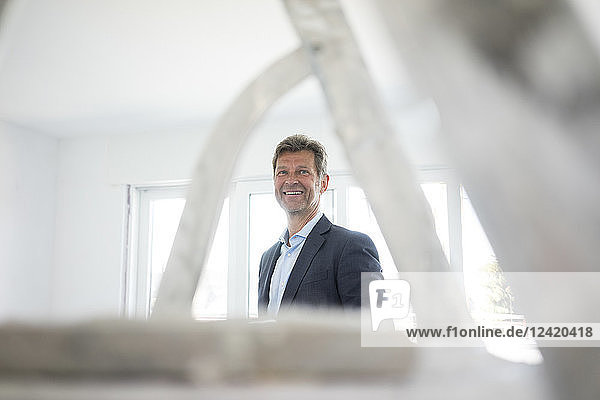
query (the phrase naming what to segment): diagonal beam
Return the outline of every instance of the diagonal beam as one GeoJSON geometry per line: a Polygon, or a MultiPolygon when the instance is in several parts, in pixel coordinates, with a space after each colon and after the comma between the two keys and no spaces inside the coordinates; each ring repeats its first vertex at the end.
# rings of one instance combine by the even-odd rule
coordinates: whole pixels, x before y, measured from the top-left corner
{"type": "MultiPolygon", "coordinates": [[[[593,0],[523,0],[519,1],[425,0],[404,1],[376,0],[377,5],[415,81],[435,98],[443,118],[447,149],[451,153],[483,225],[505,270],[518,271],[599,271],[598,248],[600,241],[600,166],[600,141],[598,131],[600,124],[600,87],[599,18],[593,0]]],[[[558,398],[581,399],[600,398],[600,353],[598,349],[542,348],[545,366],[558,398]]],[[[599,317],[597,304],[587,295],[557,297],[522,288],[511,282],[518,303],[529,321],[535,321],[548,310],[571,309],[599,317]]]]}
{"type": "Polygon", "coordinates": [[[236,159],[254,127],[269,108],[281,97],[310,74],[310,67],[305,53],[300,49],[291,53],[273,64],[256,78],[240,95],[221,118],[207,140],[193,174],[192,182],[171,253],[161,282],[153,316],[176,316],[189,315],[196,288],[213,241],[219,215],[233,171],[236,159]]]}
{"type": "MultiPolygon", "coordinates": [[[[358,181],[366,192],[397,267],[401,271],[448,271],[449,267],[434,229],[433,218],[409,162],[394,135],[378,97],[375,87],[362,59],[361,54],[337,0],[284,0],[291,20],[297,31],[310,58],[313,70],[320,82],[336,125],[336,129],[358,181]]],[[[465,317],[464,299],[455,295],[460,292],[458,288],[440,288],[448,291],[447,302],[442,306],[448,308],[448,316],[460,313],[465,317]]],[[[429,306],[426,298],[415,299],[415,305],[423,311],[429,306]]]]}

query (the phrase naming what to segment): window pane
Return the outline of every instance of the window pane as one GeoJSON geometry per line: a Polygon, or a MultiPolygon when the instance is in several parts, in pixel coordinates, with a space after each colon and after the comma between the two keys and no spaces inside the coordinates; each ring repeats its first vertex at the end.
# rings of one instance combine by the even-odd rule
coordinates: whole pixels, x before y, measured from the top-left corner
{"type": "Polygon", "coordinates": [[[430,206],[434,218],[435,230],[447,259],[449,261],[449,235],[448,214],[447,191],[447,185],[444,183],[422,183],[421,187],[430,206]]]}
{"type": "MultiPolygon", "coordinates": [[[[258,317],[258,280],[260,259],[263,253],[275,244],[281,234],[287,227],[287,220],[284,212],[276,201],[274,193],[270,193],[256,193],[250,194],[249,209],[249,242],[248,261],[249,265],[248,269],[249,273],[249,317],[258,317]]],[[[334,222],[334,190],[327,190],[323,195],[321,199],[321,209],[328,218],[334,222]]]]}
{"type": "MultiPolygon", "coordinates": [[[[520,314],[514,308],[514,299],[509,285],[505,278],[497,259],[466,192],[461,187],[461,213],[463,256],[463,265],[465,289],[469,310],[476,323],[501,327],[508,327],[514,324],[525,325],[525,316],[520,314]]],[[[484,341],[489,352],[501,358],[516,362],[522,362],[530,364],[539,364],[542,360],[541,354],[533,340],[523,338],[504,342],[484,341]]]]}
{"type": "Polygon", "coordinates": [[[151,200],[149,210],[150,214],[149,223],[150,234],[149,246],[151,255],[150,258],[150,280],[151,284],[150,293],[150,313],[153,308],[156,298],[161,279],[165,269],[185,202],[184,198],[169,198],[167,199],[161,199],[151,200]]]}
{"type": "Polygon", "coordinates": [[[361,188],[354,186],[348,187],[348,208],[347,213],[348,229],[358,231],[367,234],[373,241],[377,249],[379,255],[380,263],[384,272],[395,272],[396,268],[391,255],[384,238],[380,230],[365,194],[361,188]]]}
{"type": "Polygon", "coordinates": [[[478,270],[495,261],[496,259],[494,252],[474,210],[467,194],[463,188],[461,188],[461,216],[462,232],[463,254],[463,270],[466,272],[478,270]]]}
{"type": "Polygon", "coordinates": [[[466,192],[461,187],[461,214],[463,257],[463,267],[466,291],[469,309],[475,319],[494,318],[492,314],[513,314],[510,296],[501,273],[492,248],[474,210],[466,192]],[[495,292],[503,294],[501,304],[492,297],[495,292]]]}
{"type": "MultiPolygon", "coordinates": [[[[226,294],[227,282],[228,240],[229,219],[228,206],[228,199],[225,199],[219,222],[211,250],[193,301],[192,312],[193,317],[197,319],[206,318],[225,318],[227,309],[227,298],[226,294]]],[[[149,243],[151,256],[149,270],[151,275],[150,302],[150,311],[153,308],[162,276],[164,272],[183,210],[185,203],[184,197],[150,200],[150,215],[150,239],[149,243]]]]}
{"type": "MultiPolygon", "coordinates": [[[[384,272],[392,273],[397,271],[396,267],[388,247],[363,190],[355,186],[350,186],[348,192],[348,228],[354,230],[362,232],[370,236],[378,250],[381,265],[384,272]]],[[[447,258],[449,254],[449,236],[447,202],[447,189],[445,183],[426,183],[421,185],[424,192],[425,196],[429,203],[434,217],[435,229],[447,258]]]]}
{"type": "Polygon", "coordinates": [[[196,291],[192,306],[192,317],[197,319],[227,318],[227,291],[229,239],[229,199],[225,198],[217,228],[211,249],[196,291]]]}

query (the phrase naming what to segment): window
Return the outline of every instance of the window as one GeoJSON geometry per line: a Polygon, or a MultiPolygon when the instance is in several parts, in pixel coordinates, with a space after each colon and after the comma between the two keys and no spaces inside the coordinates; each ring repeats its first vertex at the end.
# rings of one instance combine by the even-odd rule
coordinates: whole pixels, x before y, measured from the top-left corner
{"type": "MultiPolygon", "coordinates": [[[[252,318],[258,315],[257,296],[258,270],[261,254],[276,242],[286,225],[285,215],[274,198],[271,177],[234,181],[229,196],[224,203],[213,245],[194,299],[192,314],[196,319],[233,318],[252,318]]],[[[429,170],[420,172],[421,187],[432,211],[436,232],[452,270],[464,271],[467,296],[475,321],[482,321],[486,318],[507,318],[512,321],[523,317],[510,308],[500,308],[488,301],[482,287],[489,286],[490,282],[477,281],[472,273],[487,267],[498,268],[494,254],[466,192],[446,170],[429,170]]],[[[130,316],[146,318],[152,309],[185,202],[186,185],[163,187],[137,187],[131,189],[132,201],[131,255],[128,277],[128,308],[130,316]]],[[[322,210],[334,223],[369,234],[378,249],[383,270],[393,272],[397,270],[365,194],[348,173],[333,173],[329,187],[322,199],[322,210]]],[[[525,349],[497,348],[487,350],[504,358],[531,363],[539,362],[542,358],[533,344],[525,349]]]]}
{"type": "MultiPolygon", "coordinates": [[[[348,189],[348,202],[347,217],[348,223],[347,227],[352,230],[360,231],[369,235],[374,242],[378,251],[382,268],[384,272],[396,272],[397,269],[394,263],[390,252],[363,190],[356,186],[350,186],[348,189]]],[[[442,182],[430,182],[421,184],[424,193],[433,213],[436,232],[441,243],[447,258],[449,259],[449,241],[448,218],[447,185],[442,182]]]]}
{"type": "MultiPolygon", "coordinates": [[[[469,310],[475,322],[487,326],[508,327],[514,324],[525,324],[525,317],[517,312],[514,308],[514,300],[509,286],[505,279],[498,261],[465,190],[460,188],[461,204],[462,247],[465,291],[469,310]]],[[[489,352],[501,358],[516,362],[521,362],[529,364],[539,364],[542,360],[542,356],[533,340],[523,338],[519,341],[515,339],[503,342],[495,341],[484,341],[489,352]]]]}
{"type": "MultiPolygon", "coordinates": [[[[171,250],[185,203],[186,186],[170,186],[168,187],[144,187],[132,188],[131,195],[133,202],[133,225],[139,229],[132,229],[132,241],[134,250],[129,263],[127,308],[130,317],[146,318],[150,315],[157,297],[159,287],[171,250]]],[[[214,241],[193,302],[192,314],[195,319],[225,318],[227,314],[227,279],[229,215],[228,198],[224,203],[214,241]]]]}
{"type": "Polygon", "coordinates": [[[463,244],[463,268],[465,272],[475,271],[488,264],[493,263],[496,259],[495,254],[479,221],[476,213],[465,190],[461,187],[460,191],[461,197],[461,221],[463,244]]]}
{"type": "MultiPolygon", "coordinates": [[[[213,245],[194,299],[192,315],[199,319],[256,317],[258,313],[257,296],[259,262],[262,253],[276,242],[286,225],[285,215],[274,198],[271,178],[234,181],[230,196],[224,203],[213,245]]],[[[127,307],[129,316],[146,318],[152,310],[185,203],[186,184],[177,186],[133,187],[131,191],[132,203],[131,253],[128,271],[127,307]]],[[[395,265],[364,193],[354,182],[349,174],[332,174],[330,185],[322,199],[321,209],[334,223],[366,233],[373,239],[378,250],[384,271],[395,271],[395,265]]],[[[422,186],[434,214],[436,229],[447,255],[450,247],[448,223],[447,185],[435,175],[428,174],[422,186]]]]}

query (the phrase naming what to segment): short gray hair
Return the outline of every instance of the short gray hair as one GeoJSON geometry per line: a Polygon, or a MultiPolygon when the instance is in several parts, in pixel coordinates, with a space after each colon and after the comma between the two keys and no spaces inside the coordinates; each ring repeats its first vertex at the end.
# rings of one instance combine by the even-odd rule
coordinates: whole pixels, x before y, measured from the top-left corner
{"type": "Polygon", "coordinates": [[[316,170],[320,178],[323,178],[327,173],[327,154],[324,146],[319,142],[306,135],[300,134],[296,134],[287,137],[277,145],[272,162],[273,168],[273,173],[275,174],[276,165],[279,157],[282,153],[291,152],[297,152],[305,150],[311,151],[314,156],[314,162],[316,170]]]}

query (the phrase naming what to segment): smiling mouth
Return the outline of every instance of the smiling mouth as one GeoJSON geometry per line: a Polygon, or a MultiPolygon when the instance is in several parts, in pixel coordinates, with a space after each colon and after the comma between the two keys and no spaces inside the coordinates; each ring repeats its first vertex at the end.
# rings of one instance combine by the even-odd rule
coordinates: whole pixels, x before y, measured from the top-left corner
{"type": "Polygon", "coordinates": [[[293,196],[300,195],[304,193],[301,191],[284,191],[283,193],[284,195],[293,196]]]}

